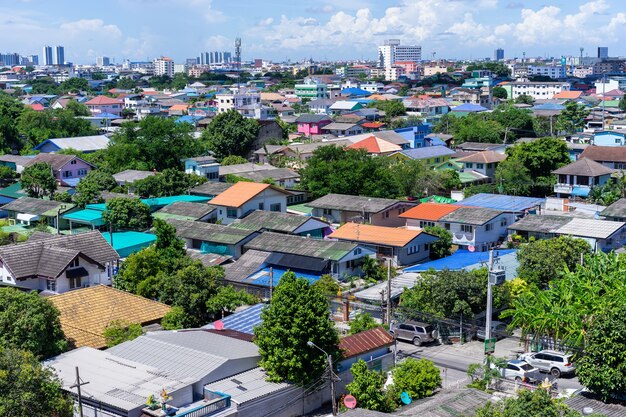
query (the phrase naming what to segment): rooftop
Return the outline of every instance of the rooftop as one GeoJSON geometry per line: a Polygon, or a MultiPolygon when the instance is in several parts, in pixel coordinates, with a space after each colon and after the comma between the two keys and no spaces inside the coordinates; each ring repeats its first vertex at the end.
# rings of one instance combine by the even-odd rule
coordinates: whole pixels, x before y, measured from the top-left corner
{"type": "Polygon", "coordinates": [[[489,208],[511,212],[522,212],[528,210],[532,210],[540,206],[545,202],[545,198],[526,197],[503,195],[497,194],[479,193],[454,204],[466,206],[489,208]]]}
{"type": "Polygon", "coordinates": [[[95,97],[84,103],[84,104],[88,106],[91,105],[103,105],[120,104],[121,100],[108,97],[103,95],[100,95],[95,97]]]}
{"type": "Polygon", "coordinates": [[[132,183],[139,180],[142,180],[150,176],[156,175],[156,172],[152,171],[135,170],[129,169],[130,170],[125,170],[115,174],[113,176],[116,182],[125,184],[128,183],[132,183]]]}
{"type": "Polygon", "coordinates": [[[92,136],[85,136],[77,137],[59,138],[49,139],[36,146],[34,149],[38,149],[47,143],[52,143],[60,149],[74,149],[78,151],[86,152],[104,149],[109,145],[110,139],[105,135],[96,135],[92,136]]]}
{"type": "Polygon", "coordinates": [[[245,244],[245,248],[250,249],[255,249],[261,251],[300,255],[315,258],[327,259],[337,261],[341,259],[358,247],[358,245],[352,243],[331,241],[288,235],[279,234],[270,232],[265,232],[245,244]]]}
{"type": "Polygon", "coordinates": [[[278,168],[274,166],[269,164],[241,163],[243,164],[225,165],[221,165],[219,168],[219,176],[221,177],[225,175],[232,174],[238,175],[239,173],[246,172],[266,170],[272,170],[278,168]]]}
{"type": "MultiPolygon", "coordinates": [[[[487,267],[489,260],[489,252],[470,252],[466,250],[459,249],[450,256],[436,260],[413,266],[404,269],[404,273],[416,273],[428,271],[432,269],[436,271],[443,270],[473,270],[487,267]]],[[[512,279],[517,277],[517,268],[519,265],[515,249],[507,249],[503,250],[494,250],[494,264],[505,269],[506,273],[506,279],[512,279]]],[[[377,296],[380,297],[380,292],[377,296]]]]}
{"type": "Polygon", "coordinates": [[[412,159],[424,159],[440,157],[445,156],[449,156],[455,154],[455,151],[450,149],[445,146],[430,146],[426,147],[418,148],[413,148],[401,151],[400,153],[412,159]]]}
{"type": "Polygon", "coordinates": [[[9,203],[2,206],[2,210],[18,212],[19,213],[25,213],[40,216],[55,216],[59,213],[63,214],[76,206],[74,204],[28,197],[25,196],[17,199],[9,203]]]}
{"type": "Polygon", "coordinates": [[[212,197],[217,195],[230,188],[233,184],[229,183],[225,183],[212,181],[210,181],[203,184],[197,186],[191,189],[190,192],[191,194],[200,195],[210,196],[212,197]]]}
{"type": "Polygon", "coordinates": [[[110,287],[102,285],[79,289],[58,295],[52,296],[48,298],[60,312],[60,320],[63,331],[68,339],[72,342],[75,347],[89,346],[94,348],[101,349],[106,347],[106,342],[103,333],[108,324],[112,321],[120,319],[144,325],[160,321],[165,314],[170,311],[170,307],[164,304],[110,287]]]}
{"type": "Polygon", "coordinates": [[[435,203],[423,203],[399,215],[399,217],[403,218],[432,221],[437,221],[446,215],[460,208],[461,206],[451,204],[435,203]]]}
{"type": "Polygon", "coordinates": [[[475,207],[467,207],[461,206],[456,210],[441,217],[440,221],[461,223],[475,225],[482,225],[490,221],[505,212],[501,210],[475,207]]]}
{"type": "Polygon", "coordinates": [[[607,207],[603,211],[599,213],[600,216],[618,218],[626,218],[626,198],[621,198],[615,202],[607,207]]]}
{"type": "Polygon", "coordinates": [[[154,213],[154,217],[174,217],[187,218],[193,220],[198,220],[208,215],[214,211],[216,207],[212,205],[204,203],[180,201],[177,201],[160,209],[154,213]]]}
{"type": "Polygon", "coordinates": [[[490,150],[475,152],[474,154],[457,159],[458,162],[473,163],[495,163],[503,161],[507,158],[505,154],[495,152],[490,150]]]}
{"type": "Polygon", "coordinates": [[[334,239],[353,241],[367,243],[371,243],[396,247],[404,247],[422,234],[424,234],[436,240],[434,236],[429,235],[421,230],[378,226],[366,224],[352,223],[345,223],[328,237],[334,239]]]}
{"type": "Polygon", "coordinates": [[[280,181],[288,179],[297,179],[301,176],[296,172],[290,169],[286,168],[277,168],[275,169],[261,170],[257,170],[245,172],[242,172],[237,175],[251,180],[257,182],[261,182],[267,179],[271,179],[276,181],[280,181]]]}
{"type": "Polygon", "coordinates": [[[551,172],[560,175],[571,175],[593,177],[595,177],[612,174],[618,171],[605,166],[600,163],[588,158],[581,156],[578,160],[551,172]]]}
{"type": "MultiPolygon", "coordinates": [[[[259,303],[221,319],[225,329],[235,330],[247,334],[254,335],[253,330],[255,326],[261,323],[261,312],[266,305],[262,303],[259,303]]],[[[214,324],[208,324],[202,328],[214,328],[214,324]]]]}
{"type": "Polygon", "coordinates": [[[579,218],[572,218],[570,221],[559,228],[555,231],[557,234],[568,235],[600,239],[607,239],[624,227],[626,223],[602,220],[579,218]]]}
{"type": "Polygon", "coordinates": [[[200,222],[174,219],[168,219],[167,222],[176,228],[177,235],[185,238],[228,245],[234,245],[254,234],[255,231],[241,229],[223,225],[200,222]]]}
{"type": "Polygon", "coordinates": [[[374,136],[370,136],[360,141],[347,146],[347,148],[352,149],[365,149],[368,153],[375,154],[397,152],[403,149],[399,146],[382,139],[378,138],[374,136]]]}
{"type": "MultiPolygon", "coordinates": [[[[112,246],[119,254],[119,258],[125,258],[134,253],[139,251],[144,248],[149,246],[156,241],[156,237],[154,234],[134,231],[123,231],[121,232],[112,232],[113,238],[112,246]]],[[[101,233],[107,243],[111,243],[111,234],[107,232],[101,233]]]]}
{"type": "Polygon", "coordinates": [[[271,189],[288,195],[289,193],[279,188],[263,183],[245,182],[241,181],[236,183],[231,187],[221,193],[211,200],[211,204],[217,206],[236,207],[240,207],[261,193],[269,189],[271,189]]]}
{"type": "Polygon", "coordinates": [[[597,146],[589,146],[584,149],[579,158],[587,158],[597,162],[626,162],[626,147],[622,146],[597,146]]]}
{"type": "Polygon", "coordinates": [[[28,165],[29,166],[33,165],[37,163],[45,163],[51,166],[53,170],[57,171],[61,169],[75,159],[79,159],[87,164],[92,165],[88,163],[80,158],[74,155],[58,154],[45,153],[41,153],[33,157],[28,165]]]}
{"type": "Polygon", "coordinates": [[[268,375],[262,368],[258,367],[212,383],[205,386],[206,389],[212,392],[217,392],[227,394],[231,397],[231,401],[237,404],[243,404],[258,398],[268,396],[279,391],[289,389],[294,389],[294,396],[298,393],[297,389],[294,385],[286,383],[281,383],[267,382],[268,375]]]}
{"type": "Polygon", "coordinates": [[[380,198],[339,194],[328,194],[326,195],[306,204],[307,206],[315,208],[327,208],[336,210],[362,212],[363,211],[367,213],[377,213],[391,207],[399,202],[399,200],[380,198]]]}
{"type": "MultiPolygon", "coordinates": [[[[238,219],[230,226],[233,227],[250,230],[260,230],[264,229],[274,231],[289,233],[293,233],[300,227],[311,219],[310,217],[294,214],[275,212],[270,212],[257,209],[242,219],[238,219]]],[[[317,221],[322,222],[322,221],[316,219],[317,221]]]]}
{"type": "Polygon", "coordinates": [[[347,336],[341,339],[339,344],[339,348],[343,353],[345,358],[350,358],[387,346],[393,345],[395,340],[393,336],[391,336],[389,332],[382,327],[376,327],[376,328],[364,331],[353,335],[347,336]]]}
{"type": "Polygon", "coordinates": [[[531,232],[552,233],[570,221],[571,217],[567,216],[549,215],[528,215],[508,227],[512,230],[531,232]]]}
{"type": "MultiPolygon", "coordinates": [[[[296,123],[318,123],[324,121],[331,121],[330,117],[326,115],[312,114],[302,114],[296,118],[296,123]]],[[[328,103],[331,104],[333,103],[328,103]]]]}
{"type": "Polygon", "coordinates": [[[270,252],[249,249],[235,262],[230,264],[224,265],[225,275],[225,280],[233,282],[241,282],[243,281],[253,274],[256,273],[262,269],[273,254],[270,252]]]}

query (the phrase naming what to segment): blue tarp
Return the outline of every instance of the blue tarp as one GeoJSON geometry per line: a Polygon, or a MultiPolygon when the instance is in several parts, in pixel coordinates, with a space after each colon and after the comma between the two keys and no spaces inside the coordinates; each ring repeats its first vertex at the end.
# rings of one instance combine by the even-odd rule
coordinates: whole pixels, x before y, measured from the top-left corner
{"type": "MultiPolygon", "coordinates": [[[[477,264],[484,262],[486,264],[489,260],[489,252],[470,252],[467,250],[460,249],[450,256],[410,267],[404,269],[404,272],[417,272],[426,271],[430,269],[439,270],[459,270],[477,264]]],[[[498,250],[494,251],[494,257],[503,256],[515,252],[515,249],[507,249],[505,250],[498,250]]]]}
{"type": "Polygon", "coordinates": [[[482,106],[475,104],[470,103],[466,103],[455,107],[451,109],[451,111],[456,112],[480,112],[487,111],[488,109],[482,106]]]}
{"type": "Polygon", "coordinates": [[[572,196],[584,197],[588,197],[588,196],[590,192],[590,188],[588,187],[580,187],[574,186],[571,193],[572,196]]]}
{"type": "Polygon", "coordinates": [[[469,197],[455,204],[459,205],[479,207],[506,211],[511,212],[521,212],[533,209],[543,203],[546,200],[542,198],[524,197],[495,194],[480,193],[469,197]]]}
{"type": "MultiPolygon", "coordinates": [[[[221,320],[224,324],[224,328],[237,331],[248,334],[253,334],[253,328],[262,322],[261,317],[261,312],[265,306],[265,304],[260,303],[226,317],[221,320]]],[[[213,324],[210,324],[202,327],[206,328],[214,328],[213,324]]]]}
{"type": "MultiPolygon", "coordinates": [[[[272,272],[273,276],[273,286],[275,287],[279,284],[280,279],[284,274],[290,270],[294,272],[298,278],[304,278],[308,280],[311,284],[319,280],[322,274],[313,274],[309,272],[300,271],[292,269],[285,269],[278,267],[274,267],[272,272]]],[[[267,267],[262,269],[258,272],[254,274],[247,278],[244,282],[248,282],[256,285],[265,286],[269,287],[269,267],[267,267]]]]}
{"type": "Polygon", "coordinates": [[[367,96],[371,95],[371,93],[365,90],[358,88],[353,87],[351,88],[346,88],[341,90],[341,94],[343,95],[350,96],[367,96]]]}

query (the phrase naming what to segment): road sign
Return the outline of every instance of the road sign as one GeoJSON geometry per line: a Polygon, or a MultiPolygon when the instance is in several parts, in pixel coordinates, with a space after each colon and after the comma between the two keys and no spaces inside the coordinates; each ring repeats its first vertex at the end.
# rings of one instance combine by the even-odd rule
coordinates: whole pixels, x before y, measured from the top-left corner
{"type": "Polygon", "coordinates": [[[494,353],[497,339],[496,338],[492,338],[490,339],[486,339],[484,342],[484,350],[485,354],[487,354],[494,353]]]}
{"type": "Polygon", "coordinates": [[[357,403],[355,397],[351,395],[346,395],[344,398],[344,404],[347,408],[352,409],[354,409],[355,408],[357,403]]]}

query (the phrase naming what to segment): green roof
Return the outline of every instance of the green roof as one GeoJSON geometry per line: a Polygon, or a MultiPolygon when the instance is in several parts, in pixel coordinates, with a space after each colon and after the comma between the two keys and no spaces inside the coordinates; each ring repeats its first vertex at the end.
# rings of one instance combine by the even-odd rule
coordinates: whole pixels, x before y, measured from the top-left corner
{"type": "Polygon", "coordinates": [[[159,219],[164,220],[172,219],[181,220],[195,221],[198,219],[194,216],[187,216],[161,212],[157,210],[152,216],[159,219]]]}
{"type": "Polygon", "coordinates": [[[100,226],[105,224],[105,223],[102,217],[102,211],[96,210],[87,209],[83,209],[78,211],[62,215],[61,217],[68,220],[77,222],[82,223],[88,223],[95,226],[100,226]]]}
{"type": "MultiPolygon", "coordinates": [[[[120,257],[124,258],[149,246],[157,240],[156,236],[154,234],[130,231],[126,231],[124,232],[113,232],[113,248],[119,253],[120,257]]],[[[102,233],[102,234],[106,241],[111,245],[111,235],[107,232],[102,233]]]]}
{"type": "Polygon", "coordinates": [[[300,203],[302,204],[297,204],[288,206],[287,208],[288,210],[306,214],[312,214],[313,208],[306,205],[305,204],[307,203],[300,203]]]}
{"type": "Polygon", "coordinates": [[[22,190],[21,183],[17,182],[13,184],[2,189],[0,189],[0,195],[17,199],[26,195],[22,190]]]}

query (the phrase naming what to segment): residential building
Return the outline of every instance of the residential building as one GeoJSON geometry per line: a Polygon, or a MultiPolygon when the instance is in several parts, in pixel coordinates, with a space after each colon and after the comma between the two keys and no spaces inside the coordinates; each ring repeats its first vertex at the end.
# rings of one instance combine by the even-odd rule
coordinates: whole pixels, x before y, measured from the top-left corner
{"type": "Polygon", "coordinates": [[[332,114],[343,114],[353,112],[360,109],[364,107],[362,104],[357,101],[345,100],[338,100],[331,105],[329,109],[332,114]]]}
{"type": "Polygon", "coordinates": [[[464,199],[454,204],[475,207],[489,208],[515,214],[518,217],[539,212],[541,212],[542,208],[545,204],[545,198],[513,196],[500,194],[479,193],[464,199]]]}
{"type": "Polygon", "coordinates": [[[105,349],[107,345],[104,335],[104,330],[112,321],[121,320],[139,324],[145,327],[158,325],[163,317],[170,311],[171,307],[162,303],[142,297],[104,285],[95,285],[89,287],[77,289],[66,293],[52,296],[47,298],[60,313],[59,317],[63,332],[74,348],[78,348],[86,346],[98,349],[105,349]]]}
{"type": "Polygon", "coordinates": [[[13,245],[0,246],[0,258],[2,265],[0,269],[2,284],[30,290],[47,291],[54,293],[62,293],[79,288],[102,284],[111,286],[112,267],[119,258],[118,254],[106,241],[98,231],[64,236],[38,232],[34,233],[28,241],[13,245]]]}
{"type": "Polygon", "coordinates": [[[417,205],[398,216],[406,221],[405,227],[408,229],[420,230],[426,227],[433,226],[443,227],[443,222],[440,222],[441,218],[459,208],[457,205],[431,202],[428,202],[417,205]]]}
{"type": "Polygon", "coordinates": [[[154,67],[154,74],[157,76],[163,76],[174,77],[174,62],[171,58],[165,57],[157,58],[153,60],[154,67]]]}
{"type": "Polygon", "coordinates": [[[477,152],[467,156],[456,159],[456,162],[464,164],[464,171],[473,171],[485,177],[494,180],[498,164],[506,159],[506,155],[504,154],[489,150],[484,150],[486,151],[477,152]]]}
{"type": "Polygon", "coordinates": [[[438,240],[438,237],[417,229],[397,228],[355,223],[348,222],[344,224],[327,237],[327,238],[357,243],[370,248],[375,251],[377,257],[382,258],[392,258],[395,265],[401,266],[414,264],[429,258],[430,254],[430,245],[438,240]]]}
{"type": "Polygon", "coordinates": [[[455,154],[456,152],[443,145],[439,145],[435,146],[430,146],[417,148],[407,149],[391,154],[390,157],[402,160],[419,160],[424,161],[425,164],[431,167],[449,160],[451,156],[455,154]]]}
{"type": "Polygon", "coordinates": [[[341,387],[345,387],[353,378],[350,371],[350,367],[361,359],[366,362],[370,370],[385,371],[394,366],[394,352],[395,338],[383,327],[379,326],[353,335],[349,335],[340,339],[339,348],[343,353],[343,358],[338,363],[337,368],[341,375],[341,387]]]}
{"type": "Polygon", "coordinates": [[[443,226],[447,230],[452,234],[452,240],[453,244],[458,245],[461,249],[465,249],[479,251],[486,251],[498,244],[506,237],[508,226],[514,222],[516,218],[514,214],[499,210],[475,207],[458,206],[459,208],[441,217],[439,221],[443,226]]]}
{"type": "Polygon", "coordinates": [[[259,209],[249,214],[245,217],[237,220],[231,224],[231,227],[262,232],[266,231],[317,238],[324,238],[329,232],[330,228],[330,224],[320,219],[295,214],[263,211],[259,209]]]}
{"type": "Polygon", "coordinates": [[[209,204],[181,201],[177,201],[173,203],[161,208],[152,214],[154,218],[159,218],[164,220],[171,219],[188,220],[193,221],[214,223],[216,220],[216,207],[209,204]]]}
{"type": "Polygon", "coordinates": [[[218,161],[212,156],[203,156],[199,157],[188,158],[183,160],[185,167],[185,173],[198,175],[206,178],[211,181],[218,181],[219,177],[219,173],[220,165],[218,161]]]}
{"type": "Polygon", "coordinates": [[[626,147],[622,146],[587,146],[580,155],[579,158],[587,158],[597,162],[609,168],[617,170],[626,170],[626,147]]]}
{"type": "Polygon", "coordinates": [[[336,99],[314,99],[308,103],[309,108],[312,113],[317,114],[324,114],[326,115],[331,114],[330,110],[330,106],[335,103],[336,99]]]}
{"type": "Polygon", "coordinates": [[[566,197],[570,196],[587,197],[594,186],[603,185],[607,183],[613,174],[617,171],[591,159],[581,156],[578,160],[558,169],[552,172],[557,176],[557,182],[554,187],[554,191],[558,197],[566,197]]]}
{"type": "Polygon", "coordinates": [[[74,155],[60,154],[41,153],[33,157],[27,166],[31,166],[37,163],[45,163],[51,167],[52,173],[56,180],[58,185],[63,186],[75,187],[81,178],[85,177],[95,166],[79,157],[74,155]]]}
{"type": "Polygon", "coordinates": [[[123,106],[123,99],[118,99],[112,98],[102,95],[95,97],[84,103],[94,116],[97,116],[101,114],[111,114],[116,116],[121,117],[122,110],[123,106]]]}
{"type": "Polygon", "coordinates": [[[424,117],[438,117],[448,113],[450,108],[450,103],[444,99],[440,98],[409,98],[402,100],[408,114],[424,117]]]}
{"type": "Polygon", "coordinates": [[[53,51],[51,46],[45,46],[43,47],[42,60],[42,65],[47,66],[52,66],[53,64],[53,51]]]}
{"type": "Polygon", "coordinates": [[[97,135],[93,136],[72,137],[48,139],[33,148],[42,153],[53,153],[70,149],[82,152],[83,153],[92,153],[96,151],[106,149],[111,141],[107,135],[97,135]]]}
{"type": "Polygon", "coordinates": [[[401,151],[403,149],[399,146],[374,136],[370,136],[364,139],[363,139],[351,144],[346,147],[348,149],[364,149],[369,155],[373,155],[382,156],[393,154],[401,151]]]}
{"type": "Polygon", "coordinates": [[[573,69],[573,76],[577,78],[585,78],[593,74],[593,67],[591,66],[580,66],[573,69]]]}
{"type": "Polygon", "coordinates": [[[190,190],[190,194],[193,195],[210,197],[212,198],[218,195],[232,186],[233,184],[221,182],[216,182],[210,181],[203,184],[201,184],[191,189],[190,190]]]}
{"type": "Polygon", "coordinates": [[[378,62],[379,66],[385,68],[391,67],[398,61],[408,62],[407,61],[418,63],[421,61],[421,46],[413,45],[401,45],[399,39],[389,39],[384,41],[384,43],[378,47],[378,53],[379,57],[378,62]]]}
{"type": "Polygon", "coordinates": [[[601,61],[594,64],[593,67],[593,74],[619,74],[624,73],[625,61],[621,59],[606,59],[601,61]]]}
{"type": "Polygon", "coordinates": [[[273,212],[286,212],[287,196],[289,192],[269,184],[246,182],[238,182],[211,200],[211,204],[217,207],[217,219],[223,224],[230,224],[236,219],[243,217],[255,210],[265,210],[273,212]]]}
{"type": "Polygon", "coordinates": [[[607,207],[601,212],[600,211],[599,216],[606,218],[606,220],[622,222],[626,222],[626,198],[621,198],[615,202],[607,207]]]}
{"type": "Polygon", "coordinates": [[[325,114],[301,114],[295,121],[297,125],[298,132],[306,136],[318,135],[322,134],[322,129],[323,127],[332,123],[332,119],[325,114]]]}
{"type": "Polygon", "coordinates": [[[571,85],[566,82],[541,82],[519,81],[515,81],[508,84],[511,88],[511,97],[509,98],[515,99],[521,95],[527,95],[531,97],[535,100],[540,100],[551,99],[554,95],[563,91],[568,91],[571,89],[571,85]]]}
{"type": "Polygon", "coordinates": [[[348,195],[338,194],[328,194],[313,201],[306,203],[306,206],[311,207],[313,216],[339,224],[358,221],[379,226],[399,227],[404,225],[404,220],[399,216],[405,211],[415,206],[412,202],[390,199],[348,195]]]}
{"type": "Polygon", "coordinates": [[[64,47],[62,46],[55,46],[53,51],[52,64],[57,66],[64,65],[65,61],[64,54],[64,47]]]}
{"type": "Polygon", "coordinates": [[[299,84],[295,84],[295,94],[298,98],[303,99],[308,99],[312,100],[319,99],[324,99],[328,97],[327,90],[327,84],[322,83],[318,80],[310,78],[306,78],[303,83],[299,84]]]}
{"type": "Polygon", "coordinates": [[[395,65],[391,67],[385,67],[384,73],[384,77],[386,81],[395,81],[406,75],[406,70],[405,66],[395,66],[395,65]]]}
{"type": "Polygon", "coordinates": [[[337,137],[341,137],[358,135],[362,134],[366,131],[361,124],[355,123],[348,123],[334,122],[325,126],[321,129],[324,134],[328,134],[333,135],[337,137]]]}
{"type": "Polygon", "coordinates": [[[504,154],[506,149],[507,145],[503,144],[498,144],[479,142],[464,142],[455,146],[455,150],[462,152],[472,152],[493,151],[499,153],[504,154]]]}
{"type": "Polygon", "coordinates": [[[538,66],[532,65],[528,67],[528,77],[541,76],[548,77],[552,79],[563,79],[567,77],[566,71],[566,67],[563,65],[550,65],[538,66]]]}
{"type": "Polygon", "coordinates": [[[601,147],[621,147],[626,145],[626,133],[615,131],[601,131],[593,133],[592,144],[601,147]]]}
{"type": "Polygon", "coordinates": [[[217,113],[223,113],[233,109],[241,112],[243,110],[247,108],[261,108],[261,98],[260,93],[250,90],[241,89],[230,93],[222,93],[216,94],[215,99],[217,103],[217,113]]]}
{"type": "Polygon", "coordinates": [[[274,168],[276,169],[254,170],[238,173],[237,176],[245,178],[258,183],[270,181],[274,184],[280,187],[289,189],[294,187],[299,183],[300,175],[294,170],[287,168],[274,168]]]}
{"type": "Polygon", "coordinates": [[[33,226],[38,222],[45,221],[49,227],[59,230],[64,230],[68,228],[68,223],[63,221],[62,218],[57,219],[58,216],[75,209],[75,205],[70,203],[66,203],[23,196],[15,199],[7,204],[2,206],[2,210],[8,213],[7,217],[10,221],[27,227],[33,226]]]}

